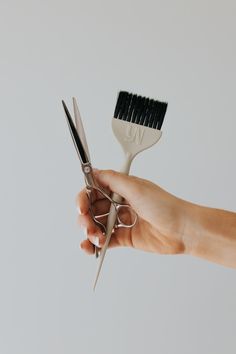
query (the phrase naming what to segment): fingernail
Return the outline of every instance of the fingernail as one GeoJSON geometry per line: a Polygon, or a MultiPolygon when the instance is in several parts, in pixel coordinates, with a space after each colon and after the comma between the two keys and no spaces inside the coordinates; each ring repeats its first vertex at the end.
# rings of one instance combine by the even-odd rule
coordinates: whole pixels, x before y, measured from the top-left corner
{"type": "Polygon", "coordinates": [[[81,242],[80,247],[83,251],[84,247],[83,242],[82,244],[81,242]]]}
{"type": "Polygon", "coordinates": [[[85,236],[87,237],[87,228],[84,227],[82,228],[85,236]]]}
{"type": "Polygon", "coordinates": [[[90,236],[89,238],[92,243],[96,246],[99,247],[99,237],[95,236],[90,236]]]}
{"type": "Polygon", "coordinates": [[[79,206],[77,206],[77,210],[78,214],[82,215],[80,214],[82,214],[81,210],[79,206]]]}

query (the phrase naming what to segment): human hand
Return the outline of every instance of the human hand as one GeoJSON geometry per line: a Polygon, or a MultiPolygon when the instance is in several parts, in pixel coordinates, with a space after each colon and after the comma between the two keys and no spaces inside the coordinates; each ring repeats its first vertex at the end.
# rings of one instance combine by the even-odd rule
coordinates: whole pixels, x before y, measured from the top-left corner
{"type": "MultiPolygon", "coordinates": [[[[172,254],[185,253],[188,247],[183,236],[184,220],[183,216],[187,201],[186,202],[170,194],[151,182],[134,176],[128,176],[124,174],[110,170],[95,170],[94,173],[98,184],[108,192],[112,191],[124,197],[123,202],[129,204],[138,215],[138,220],[134,227],[130,228],[116,228],[110,240],[109,247],[122,246],[132,247],[141,250],[163,254],[172,254]]],[[[94,245],[101,247],[105,241],[105,237],[100,229],[94,222],[89,212],[89,203],[85,188],[78,194],[77,201],[77,206],[80,211],[78,218],[78,222],[85,230],[87,237],[81,244],[81,248],[89,254],[94,254],[94,245]]],[[[96,213],[101,214],[109,211],[109,204],[107,200],[96,198],[94,205],[96,213]]]]}

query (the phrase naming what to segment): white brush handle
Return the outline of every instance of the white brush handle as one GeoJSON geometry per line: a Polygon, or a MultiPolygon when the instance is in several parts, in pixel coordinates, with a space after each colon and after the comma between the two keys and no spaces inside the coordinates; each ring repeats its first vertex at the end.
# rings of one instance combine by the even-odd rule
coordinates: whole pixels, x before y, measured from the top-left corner
{"type": "MultiPolygon", "coordinates": [[[[104,254],[105,256],[106,249],[109,243],[116,220],[117,216],[116,210],[113,204],[111,204],[107,222],[106,227],[106,241],[104,247],[104,254]]],[[[121,170],[121,172],[127,174],[128,176],[133,156],[130,154],[126,154],[124,164],[121,170]]],[[[112,199],[118,203],[121,203],[122,201],[122,197],[116,193],[113,193],[112,195],[112,199]]]]}
{"type": "MultiPolygon", "coordinates": [[[[96,285],[102,266],[108,246],[112,235],[112,231],[116,222],[117,214],[116,210],[113,204],[111,204],[108,217],[106,228],[106,238],[105,243],[102,248],[100,256],[100,260],[93,289],[95,290],[96,285]]],[[[134,157],[134,155],[127,153],[125,156],[124,164],[123,165],[120,172],[124,173],[128,175],[130,169],[131,163],[134,157]]],[[[112,199],[118,203],[122,203],[122,197],[116,193],[112,193],[112,199]]]]}
{"type": "MultiPolygon", "coordinates": [[[[130,154],[128,152],[125,156],[124,164],[120,170],[120,172],[125,174],[128,175],[130,170],[131,164],[134,157],[130,154]]],[[[116,193],[113,193],[112,195],[112,199],[118,203],[120,203],[122,201],[122,197],[116,193]]],[[[108,225],[109,220],[109,216],[108,218],[107,225],[108,225]]],[[[111,210],[113,208],[110,208],[110,212],[111,210]]],[[[110,216],[110,213],[109,214],[110,216]]]]}
{"type": "MultiPolygon", "coordinates": [[[[156,129],[133,123],[119,119],[113,118],[112,121],[112,128],[115,135],[122,147],[125,154],[125,159],[124,164],[121,170],[124,174],[129,174],[130,166],[133,159],[137,154],[146,149],[157,143],[161,136],[161,131],[156,129]]],[[[100,260],[94,285],[95,290],[96,285],[107,249],[109,244],[112,233],[116,220],[117,214],[113,204],[111,204],[106,227],[106,238],[104,246],[102,248],[100,256],[100,260]]],[[[121,203],[122,197],[115,193],[112,196],[113,200],[117,202],[117,203],[121,203]]]]}

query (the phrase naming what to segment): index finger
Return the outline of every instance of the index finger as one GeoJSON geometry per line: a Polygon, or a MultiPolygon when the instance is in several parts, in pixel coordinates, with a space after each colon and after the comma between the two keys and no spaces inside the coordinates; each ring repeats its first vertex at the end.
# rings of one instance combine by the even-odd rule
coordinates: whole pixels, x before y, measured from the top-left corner
{"type": "MultiPolygon", "coordinates": [[[[84,189],[80,191],[76,198],[76,203],[79,214],[84,215],[85,215],[88,213],[90,205],[90,200],[93,204],[94,203],[99,200],[106,199],[106,198],[102,193],[95,189],[95,188],[91,190],[92,196],[91,194],[91,198],[89,201],[88,192],[86,188],[84,188],[84,189]]],[[[108,192],[110,191],[102,189],[108,194],[110,193],[108,192]]]]}
{"type": "Polygon", "coordinates": [[[89,209],[89,201],[86,188],[85,188],[79,192],[76,197],[76,201],[77,209],[79,213],[79,214],[84,215],[88,213],[89,209]]]}

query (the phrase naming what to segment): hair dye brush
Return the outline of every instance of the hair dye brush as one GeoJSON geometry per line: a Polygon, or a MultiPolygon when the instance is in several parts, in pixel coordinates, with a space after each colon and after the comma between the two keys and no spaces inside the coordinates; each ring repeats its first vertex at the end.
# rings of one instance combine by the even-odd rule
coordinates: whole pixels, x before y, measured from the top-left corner
{"type": "MultiPolygon", "coordinates": [[[[158,142],[162,134],[161,129],[167,108],[167,103],[162,102],[133,94],[127,92],[121,91],[118,96],[113,119],[112,120],[112,126],[113,132],[122,147],[124,154],[124,163],[121,169],[121,173],[129,174],[131,163],[136,155],[142,151],[147,149],[158,142]]],[[[106,252],[117,217],[117,210],[115,209],[113,204],[111,204],[106,227],[106,240],[101,252],[99,265],[94,285],[94,290],[96,285],[106,252]]],[[[118,203],[122,203],[122,197],[114,193],[111,198],[118,203]]]]}

